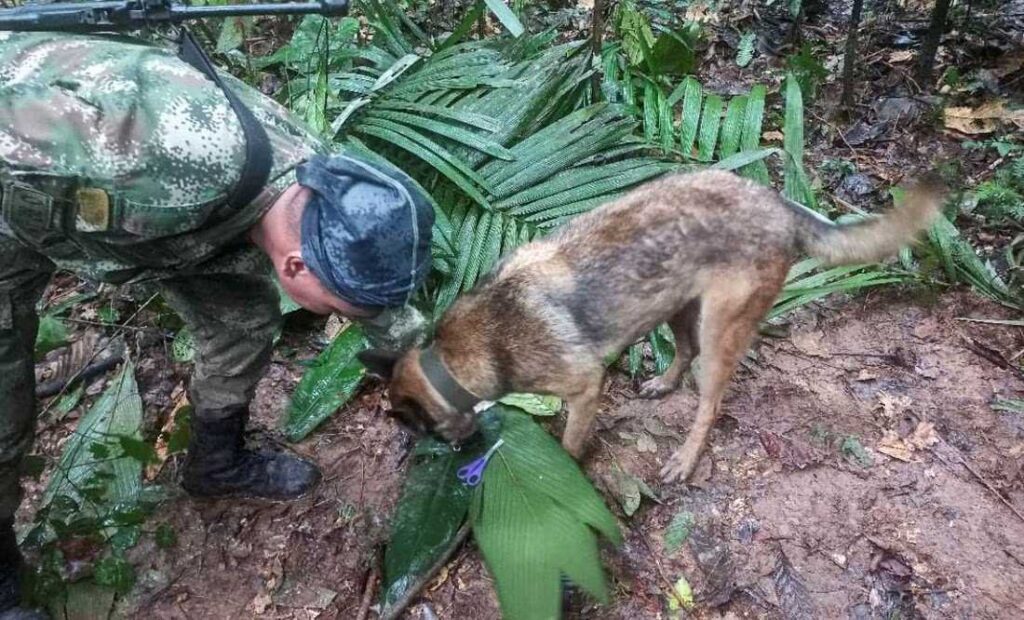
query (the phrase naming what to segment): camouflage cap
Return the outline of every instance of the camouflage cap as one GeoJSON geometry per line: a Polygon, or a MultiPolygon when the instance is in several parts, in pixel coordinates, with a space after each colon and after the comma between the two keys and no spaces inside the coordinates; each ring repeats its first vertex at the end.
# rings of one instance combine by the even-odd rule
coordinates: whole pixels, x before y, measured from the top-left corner
{"type": "Polygon", "coordinates": [[[382,163],[359,160],[347,155],[315,156],[297,168],[297,183],[312,190],[313,195],[305,209],[301,227],[301,249],[303,258],[313,272],[329,290],[350,303],[364,308],[384,308],[404,305],[427,276],[431,262],[430,244],[434,213],[429,200],[411,179],[398,170],[382,163]]]}

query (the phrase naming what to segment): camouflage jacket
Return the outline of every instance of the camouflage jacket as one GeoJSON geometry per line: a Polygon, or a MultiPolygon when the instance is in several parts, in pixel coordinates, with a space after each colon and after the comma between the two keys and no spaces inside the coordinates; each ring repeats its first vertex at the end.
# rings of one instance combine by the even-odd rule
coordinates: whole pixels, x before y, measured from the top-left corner
{"type": "Polygon", "coordinates": [[[4,189],[4,216],[0,223],[0,234],[12,235],[49,257],[59,266],[99,280],[118,283],[153,278],[219,261],[240,262],[242,271],[250,271],[258,258],[244,236],[283,189],[294,181],[294,168],[316,151],[324,152],[327,146],[280,105],[227,74],[221,76],[265,127],[273,152],[269,187],[249,207],[226,214],[225,201],[240,175],[244,160],[244,139],[240,123],[220,88],[169,49],[120,36],[0,32],[0,176],[4,189]],[[42,208],[24,208],[25,204],[53,199],[42,208]]]}

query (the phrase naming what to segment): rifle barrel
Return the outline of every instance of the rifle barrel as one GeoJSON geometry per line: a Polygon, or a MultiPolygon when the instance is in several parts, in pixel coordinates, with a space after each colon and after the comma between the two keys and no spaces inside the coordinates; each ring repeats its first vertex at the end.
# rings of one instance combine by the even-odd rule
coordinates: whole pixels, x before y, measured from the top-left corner
{"type": "Polygon", "coordinates": [[[118,0],[94,0],[82,2],[25,5],[13,8],[0,9],[0,31],[65,31],[85,32],[116,29],[131,26],[142,28],[147,25],[161,23],[179,23],[190,19],[238,16],[303,14],[321,14],[327,16],[339,16],[347,13],[349,0],[319,0],[307,2],[291,2],[268,4],[246,4],[211,6],[191,6],[174,4],[170,2],[118,0]]]}

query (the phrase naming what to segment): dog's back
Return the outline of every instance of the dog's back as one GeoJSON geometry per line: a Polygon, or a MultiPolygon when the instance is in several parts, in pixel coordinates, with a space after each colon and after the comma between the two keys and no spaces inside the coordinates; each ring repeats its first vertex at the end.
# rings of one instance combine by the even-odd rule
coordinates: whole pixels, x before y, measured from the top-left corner
{"type": "MultiPolygon", "coordinates": [[[[546,241],[559,249],[555,255],[573,268],[573,286],[568,290],[555,290],[551,294],[562,297],[564,305],[574,307],[588,338],[602,342],[603,353],[615,352],[658,325],[690,299],[697,298],[722,269],[768,262],[790,263],[792,259],[796,216],[772,190],[720,170],[670,176],[642,187],[615,202],[581,216],[546,241]]],[[[512,259],[507,267],[514,268],[517,259],[512,259]]]]}

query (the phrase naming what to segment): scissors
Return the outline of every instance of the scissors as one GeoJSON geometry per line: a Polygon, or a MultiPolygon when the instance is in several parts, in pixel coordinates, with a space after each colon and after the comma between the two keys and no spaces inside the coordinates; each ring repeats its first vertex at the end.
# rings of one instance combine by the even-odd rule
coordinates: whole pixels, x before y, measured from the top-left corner
{"type": "Polygon", "coordinates": [[[457,476],[462,482],[468,486],[477,486],[482,479],[482,476],[488,462],[495,452],[505,441],[499,438],[497,442],[481,457],[462,467],[457,472],[457,476]]]}

